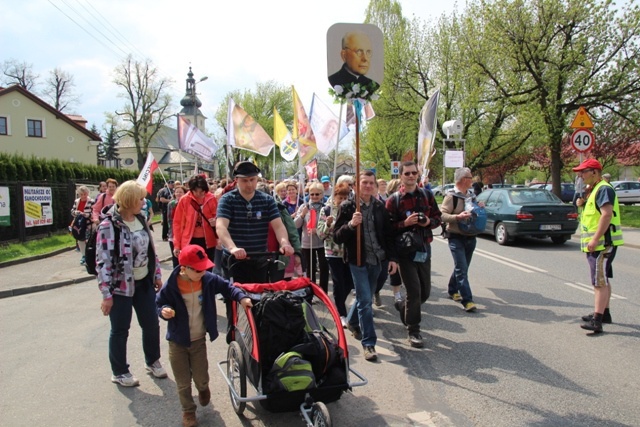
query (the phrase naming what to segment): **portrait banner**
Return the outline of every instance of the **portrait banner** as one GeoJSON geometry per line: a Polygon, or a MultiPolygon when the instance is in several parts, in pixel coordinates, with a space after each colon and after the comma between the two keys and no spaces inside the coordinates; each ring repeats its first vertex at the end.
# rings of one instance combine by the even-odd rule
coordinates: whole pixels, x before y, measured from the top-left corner
{"type": "Polygon", "coordinates": [[[230,130],[228,138],[229,145],[235,148],[247,150],[264,156],[268,156],[275,144],[273,140],[253,117],[251,116],[231,99],[230,100],[229,110],[230,130]]]}
{"type": "Polygon", "coordinates": [[[315,137],[318,151],[324,154],[330,153],[335,147],[338,141],[345,137],[350,132],[345,123],[325,104],[321,101],[319,97],[314,93],[310,110],[310,124],[313,130],[315,137]],[[337,140],[338,132],[339,128],[340,134],[337,140]]]}

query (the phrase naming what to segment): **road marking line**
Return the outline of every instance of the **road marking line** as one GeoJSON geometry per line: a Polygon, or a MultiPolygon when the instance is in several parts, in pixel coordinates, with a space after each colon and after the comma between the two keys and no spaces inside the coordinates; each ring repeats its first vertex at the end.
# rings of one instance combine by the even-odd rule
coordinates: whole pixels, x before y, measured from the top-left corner
{"type": "Polygon", "coordinates": [[[499,258],[512,263],[517,264],[526,268],[527,268],[543,273],[547,273],[547,271],[546,270],[535,267],[528,264],[522,263],[506,257],[501,256],[491,252],[485,251],[480,249],[476,249],[475,252],[481,252],[490,255],[494,257],[499,258]]]}
{"type": "Polygon", "coordinates": [[[479,253],[476,255],[481,256],[493,261],[510,267],[527,273],[533,273],[534,271],[515,265],[512,263],[498,259],[497,259],[492,255],[486,255],[482,253],[479,253]]]}
{"type": "MultiPolygon", "coordinates": [[[[581,290],[587,292],[594,295],[593,286],[585,284],[578,282],[573,283],[565,282],[565,285],[572,287],[576,289],[581,290]]],[[[617,299],[626,300],[627,298],[617,294],[613,293],[611,295],[611,299],[617,299]]]]}

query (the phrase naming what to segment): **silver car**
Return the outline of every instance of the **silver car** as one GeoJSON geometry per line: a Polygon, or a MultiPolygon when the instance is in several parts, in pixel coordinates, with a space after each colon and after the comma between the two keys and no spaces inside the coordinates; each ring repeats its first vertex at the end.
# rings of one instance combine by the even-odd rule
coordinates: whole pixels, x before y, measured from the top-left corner
{"type": "Polygon", "coordinates": [[[616,193],[618,200],[620,204],[631,205],[635,203],[640,203],[640,182],[632,181],[613,181],[611,183],[616,193]]]}

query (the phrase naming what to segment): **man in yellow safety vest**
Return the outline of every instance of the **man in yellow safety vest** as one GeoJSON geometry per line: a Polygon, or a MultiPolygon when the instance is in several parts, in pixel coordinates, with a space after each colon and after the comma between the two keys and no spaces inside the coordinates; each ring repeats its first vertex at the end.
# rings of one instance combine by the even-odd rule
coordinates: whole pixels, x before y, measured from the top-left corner
{"type": "Polygon", "coordinates": [[[595,294],[595,308],[593,313],[582,317],[583,323],[580,328],[597,333],[603,332],[602,323],[612,323],[612,318],[609,309],[609,303],[611,295],[611,284],[609,279],[613,277],[612,264],[616,254],[617,247],[623,244],[622,232],[620,221],[620,210],[618,200],[612,186],[602,178],[602,165],[597,159],[588,159],[572,170],[579,174],[589,188],[584,196],[576,201],[577,206],[583,207],[580,223],[581,237],[581,250],[586,253],[595,294]]]}

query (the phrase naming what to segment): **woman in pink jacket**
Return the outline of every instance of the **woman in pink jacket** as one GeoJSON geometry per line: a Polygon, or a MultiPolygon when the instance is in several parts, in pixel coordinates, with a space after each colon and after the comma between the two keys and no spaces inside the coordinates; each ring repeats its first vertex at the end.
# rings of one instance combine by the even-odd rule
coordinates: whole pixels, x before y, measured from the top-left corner
{"type": "Polygon", "coordinates": [[[176,207],[172,227],[173,233],[174,255],[178,257],[182,248],[190,244],[194,244],[203,248],[212,262],[213,260],[218,237],[214,234],[217,208],[217,200],[209,190],[208,184],[204,175],[195,175],[190,178],[187,184],[189,191],[181,198],[176,207]]]}

